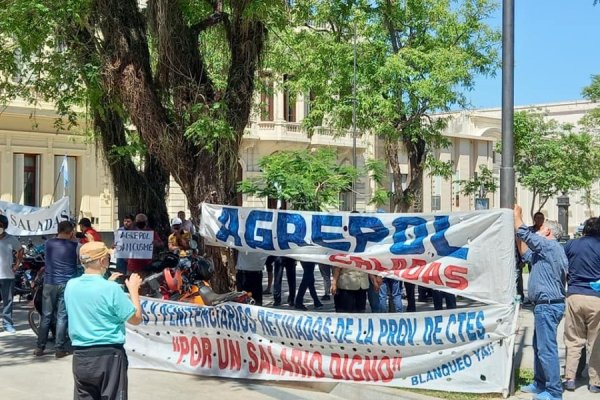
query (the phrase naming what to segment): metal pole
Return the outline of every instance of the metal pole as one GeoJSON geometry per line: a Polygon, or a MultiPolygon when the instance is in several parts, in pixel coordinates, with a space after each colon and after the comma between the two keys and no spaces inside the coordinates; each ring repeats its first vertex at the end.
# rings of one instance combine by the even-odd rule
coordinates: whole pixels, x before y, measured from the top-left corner
{"type": "Polygon", "coordinates": [[[513,128],[514,114],[514,0],[503,0],[502,57],[502,151],[500,174],[500,207],[505,208],[513,208],[515,200],[514,146],[513,128]]]}
{"type": "MultiPolygon", "coordinates": [[[[353,141],[352,150],[353,168],[357,171],[357,139],[356,126],[357,120],[356,112],[357,102],[356,94],[357,78],[357,53],[356,16],[354,22],[353,51],[353,71],[352,94],[352,137],[353,141]]],[[[352,211],[356,210],[357,197],[356,188],[356,178],[353,178],[352,187],[352,211]]]]}

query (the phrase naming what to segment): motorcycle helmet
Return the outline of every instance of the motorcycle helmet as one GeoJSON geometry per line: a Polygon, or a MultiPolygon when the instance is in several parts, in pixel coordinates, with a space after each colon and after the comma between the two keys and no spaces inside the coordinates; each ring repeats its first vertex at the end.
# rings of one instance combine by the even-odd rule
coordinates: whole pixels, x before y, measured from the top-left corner
{"type": "Polygon", "coordinates": [[[178,266],[180,260],[178,255],[173,253],[166,253],[161,263],[162,268],[174,268],[178,266]]]}
{"type": "Polygon", "coordinates": [[[199,258],[193,261],[194,280],[205,281],[209,281],[211,278],[214,271],[214,267],[213,262],[204,258],[199,258]]]}
{"type": "Polygon", "coordinates": [[[181,271],[177,269],[174,274],[170,268],[166,268],[163,272],[166,284],[170,292],[180,292],[183,282],[182,278],[181,271]]]}

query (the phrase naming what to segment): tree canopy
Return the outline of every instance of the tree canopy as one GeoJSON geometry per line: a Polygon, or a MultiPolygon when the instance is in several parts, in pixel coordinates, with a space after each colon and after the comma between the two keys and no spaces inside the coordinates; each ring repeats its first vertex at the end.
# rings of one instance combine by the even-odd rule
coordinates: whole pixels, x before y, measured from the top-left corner
{"type": "Polygon", "coordinates": [[[269,198],[283,200],[297,210],[318,211],[323,211],[325,208],[338,205],[340,192],[350,190],[353,180],[357,174],[353,167],[349,166],[339,165],[336,152],[329,148],[321,148],[316,150],[281,151],[262,158],[259,163],[262,172],[260,176],[242,181],[239,186],[241,192],[269,198]]]}
{"type": "MultiPolygon", "coordinates": [[[[342,132],[352,126],[352,108],[355,103],[357,110],[356,124],[361,131],[367,131],[383,139],[385,157],[393,176],[395,192],[391,193],[392,209],[406,212],[421,195],[423,171],[427,168],[432,149],[450,145],[441,132],[446,125],[445,118],[431,118],[433,113],[449,110],[452,106],[468,106],[464,92],[473,88],[475,75],[493,73],[498,65],[497,48],[500,36],[484,22],[494,9],[496,2],[485,0],[463,0],[455,2],[447,0],[418,1],[362,0],[343,2],[332,0],[300,0],[295,2],[291,12],[292,26],[274,38],[266,63],[275,71],[286,71],[290,77],[285,84],[289,89],[306,94],[311,100],[309,112],[304,122],[308,129],[321,125],[330,125],[342,132]],[[402,176],[399,156],[404,150],[408,154],[409,172],[406,189],[402,190],[402,176]],[[357,54],[357,71],[355,93],[353,92],[354,46],[357,54]]],[[[442,166],[442,172],[447,172],[450,166],[442,166]]],[[[436,168],[440,163],[430,163],[436,168]]]]}

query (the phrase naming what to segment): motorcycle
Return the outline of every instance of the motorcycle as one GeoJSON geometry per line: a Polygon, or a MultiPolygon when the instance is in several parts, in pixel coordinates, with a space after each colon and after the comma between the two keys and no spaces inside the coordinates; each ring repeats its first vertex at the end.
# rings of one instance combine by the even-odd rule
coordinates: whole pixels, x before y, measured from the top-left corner
{"type": "Polygon", "coordinates": [[[42,273],[45,263],[45,258],[44,245],[34,246],[30,240],[28,245],[23,247],[25,250],[25,254],[21,263],[15,272],[15,285],[14,294],[25,298],[32,301],[33,297],[32,291],[33,287],[33,283],[42,273]]]}

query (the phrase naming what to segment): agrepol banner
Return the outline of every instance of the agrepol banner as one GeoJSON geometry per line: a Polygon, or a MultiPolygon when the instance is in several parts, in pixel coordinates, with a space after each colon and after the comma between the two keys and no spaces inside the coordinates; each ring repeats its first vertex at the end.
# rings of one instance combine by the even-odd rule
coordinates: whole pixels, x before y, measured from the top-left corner
{"type": "Polygon", "coordinates": [[[8,233],[17,236],[26,236],[50,234],[57,234],[57,227],[60,222],[69,220],[69,198],[65,197],[47,207],[40,208],[36,207],[26,206],[9,202],[0,201],[0,213],[6,215],[9,221],[8,233]]]}
{"type": "Polygon", "coordinates": [[[211,307],[205,307],[146,298],[142,298],[143,324],[128,327],[126,346],[131,367],[156,369],[204,375],[271,380],[340,381],[466,392],[501,392],[508,389],[512,358],[515,306],[495,305],[425,313],[371,314],[333,314],[287,311],[232,303],[211,307]]]}
{"type": "Polygon", "coordinates": [[[369,214],[306,212],[256,209],[203,204],[200,234],[213,243],[248,251],[256,251],[289,256],[302,261],[311,261],[339,267],[359,269],[371,273],[442,290],[490,304],[511,304],[515,297],[515,251],[513,213],[506,209],[445,214],[369,214]]]}
{"type": "Polygon", "coordinates": [[[345,381],[464,392],[508,392],[518,307],[515,301],[515,250],[512,210],[497,210],[444,214],[366,214],[278,211],[203,204],[200,233],[211,243],[247,251],[256,251],[359,270],[449,292],[484,303],[484,305],[444,311],[386,314],[329,314],[278,310],[231,303],[215,307],[204,307],[143,298],[144,321],[140,326],[128,327],[127,346],[132,366],[184,372],[203,375],[280,380],[345,381]]]}

